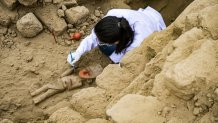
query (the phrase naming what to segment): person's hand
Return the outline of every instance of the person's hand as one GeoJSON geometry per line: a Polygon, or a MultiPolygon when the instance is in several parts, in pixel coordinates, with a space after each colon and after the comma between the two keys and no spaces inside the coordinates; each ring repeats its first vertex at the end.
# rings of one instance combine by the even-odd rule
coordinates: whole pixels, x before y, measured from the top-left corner
{"type": "Polygon", "coordinates": [[[68,55],[67,59],[68,63],[72,66],[74,66],[74,64],[79,60],[75,58],[75,53],[74,52],[70,52],[68,55]]]}

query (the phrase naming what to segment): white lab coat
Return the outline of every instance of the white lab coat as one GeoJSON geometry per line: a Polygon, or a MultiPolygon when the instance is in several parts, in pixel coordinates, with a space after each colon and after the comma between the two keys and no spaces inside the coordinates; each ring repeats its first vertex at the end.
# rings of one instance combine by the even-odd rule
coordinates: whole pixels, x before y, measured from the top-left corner
{"type": "MultiPolygon", "coordinates": [[[[134,32],[134,36],[133,43],[127,48],[121,52],[122,53],[117,54],[114,52],[109,56],[111,60],[115,63],[118,63],[127,52],[137,47],[141,44],[144,39],[154,32],[162,30],[166,28],[166,26],[164,22],[162,17],[159,12],[150,7],[148,7],[144,9],[139,9],[138,11],[134,10],[124,9],[113,9],[109,11],[106,15],[107,16],[114,16],[119,17],[117,18],[123,17],[128,20],[129,23],[131,27],[134,32]]],[[[91,34],[84,39],[82,41],[79,46],[75,52],[75,59],[78,60],[84,53],[89,51],[94,48],[98,46],[99,42],[98,38],[97,38],[95,33],[93,29],[91,33],[91,34]]]]}

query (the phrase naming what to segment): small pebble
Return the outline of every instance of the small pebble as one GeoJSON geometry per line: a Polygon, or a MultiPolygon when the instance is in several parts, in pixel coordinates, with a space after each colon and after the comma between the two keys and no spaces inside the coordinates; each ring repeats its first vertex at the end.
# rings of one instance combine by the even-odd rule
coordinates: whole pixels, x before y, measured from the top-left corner
{"type": "Polygon", "coordinates": [[[94,14],[96,17],[100,17],[101,14],[99,10],[95,10],[94,14]]]}
{"type": "Polygon", "coordinates": [[[30,55],[26,60],[27,63],[31,62],[33,59],[32,55],[31,57],[30,55]]]}
{"type": "Polygon", "coordinates": [[[61,16],[61,18],[65,17],[65,15],[64,10],[60,9],[58,9],[57,13],[60,18],[61,16]]]}
{"type": "Polygon", "coordinates": [[[61,8],[63,11],[67,10],[67,7],[64,5],[62,5],[61,8]]]}
{"type": "Polygon", "coordinates": [[[200,112],[200,108],[194,108],[193,113],[194,115],[198,115],[200,112]]]}
{"type": "Polygon", "coordinates": [[[176,108],[176,105],[174,104],[171,105],[172,108],[176,108]]]}

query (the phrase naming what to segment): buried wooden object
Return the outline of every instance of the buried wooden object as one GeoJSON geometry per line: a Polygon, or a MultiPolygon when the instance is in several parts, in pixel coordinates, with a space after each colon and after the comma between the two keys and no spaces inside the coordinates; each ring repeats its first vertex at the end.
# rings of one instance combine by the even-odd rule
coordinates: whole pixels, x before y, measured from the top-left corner
{"type": "Polygon", "coordinates": [[[74,88],[81,87],[82,85],[82,83],[80,78],[74,75],[70,75],[72,76],[67,76],[62,78],[57,81],[59,82],[51,83],[47,84],[38,89],[33,92],[30,93],[33,98],[33,102],[36,104],[37,104],[50,97],[58,93],[65,91],[66,89],[69,90],[76,89],[74,88]]]}
{"type": "Polygon", "coordinates": [[[64,77],[60,78],[57,82],[47,84],[36,90],[30,93],[33,98],[33,102],[36,104],[37,104],[50,97],[58,93],[62,92],[66,90],[71,90],[82,86],[83,85],[82,80],[81,78],[86,79],[93,79],[97,77],[98,75],[102,73],[103,69],[101,65],[97,64],[98,65],[93,65],[81,70],[80,69],[79,75],[69,75],[68,74],[72,73],[74,69],[72,69],[72,68],[66,71],[61,75],[64,77]],[[67,74],[68,76],[66,76],[67,74]]]}

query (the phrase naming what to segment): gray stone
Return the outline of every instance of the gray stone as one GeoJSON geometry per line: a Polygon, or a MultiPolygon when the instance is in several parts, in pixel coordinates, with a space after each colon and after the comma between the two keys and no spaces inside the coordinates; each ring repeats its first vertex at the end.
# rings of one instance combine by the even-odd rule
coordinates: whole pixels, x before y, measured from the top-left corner
{"type": "Polygon", "coordinates": [[[48,27],[49,30],[56,35],[61,35],[65,30],[66,32],[67,26],[67,24],[63,18],[58,17],[57,13],[56,13],[58,9],[55,5],[48,5],[50,6],[46,6],[42,9],[40,9],[36,10],[36,14],[37,16],[42,22],[46,27],[48,27]]]}
{"type": "Polygon", "coordinates": [[[37,2],[37,0],[18,0],[22,5],[26,6],[30,6],[37,2]]]}
{"type": "Polygon", "coordinates": [[[66,10],[65,12],[66,16],[66,21],[67,19],[68,23],[74,24],[78,24],[82,22],[84,22],[87,17],[89,13],[89,11],[86,7],[82,6],[76,6],[78,7],[74,7],[66,10]]]}
{"type": "Polygon", "coordinates": [[[37,35],[37,34],[43,30],[43,26],[42,25],[39,21],[35,16],[33,13],[28,13],[24,16],[19,20],[18,20],[16,25],[19,32],[25,37],[33,37],[37,35]]]}

